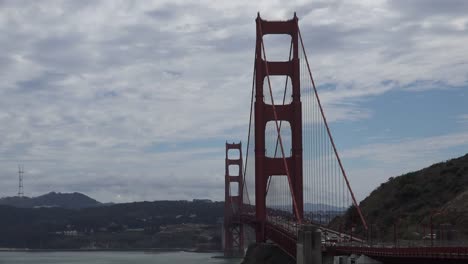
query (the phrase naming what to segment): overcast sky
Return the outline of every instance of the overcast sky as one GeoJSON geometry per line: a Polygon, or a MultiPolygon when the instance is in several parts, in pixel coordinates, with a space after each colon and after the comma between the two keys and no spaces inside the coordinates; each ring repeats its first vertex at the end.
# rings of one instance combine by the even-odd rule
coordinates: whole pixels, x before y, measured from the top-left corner
{"type": "Polygon", "coordinates": [[[17,163],[25,167],[24,194],[32,197],[51,191],[84,193],[104,202],[120,202],[142,200],[209,198],[222,201],[224,189],[224,141],[246,140],[255,39],[255,18],[258,10],[265,19],[288,19],[296,10],[312,68],[330,125],[353,187],[359,200],[390,177],[468,153],[468,1],[432,0],[406,1],[173,1],[0,1],[0,196],[11,196],[17,193],[17,163]]]}

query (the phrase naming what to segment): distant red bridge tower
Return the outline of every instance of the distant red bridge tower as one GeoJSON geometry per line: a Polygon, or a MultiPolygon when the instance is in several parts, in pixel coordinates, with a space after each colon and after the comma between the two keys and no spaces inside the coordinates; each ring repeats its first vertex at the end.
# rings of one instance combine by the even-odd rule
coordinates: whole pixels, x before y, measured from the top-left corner
{"type": "Polygon", "coordinates": [[[242,171],[243,167],[242,150],[242,143],[226,143],[225,174],[225,199],[224,222],[224,255],[228,257],[238,256],[243,257],[244,255],[244,231],[240,219],[240,212],[243,200],[243,194],[242,190],[243,182],[243,175],[242,171]],[[230,166],[234,167],[234,171],[239,172],[234,175],[230,175],[230,166]],[[238,151],[239,156],[234,158],[230,158],[234,151],[238,151]]]}

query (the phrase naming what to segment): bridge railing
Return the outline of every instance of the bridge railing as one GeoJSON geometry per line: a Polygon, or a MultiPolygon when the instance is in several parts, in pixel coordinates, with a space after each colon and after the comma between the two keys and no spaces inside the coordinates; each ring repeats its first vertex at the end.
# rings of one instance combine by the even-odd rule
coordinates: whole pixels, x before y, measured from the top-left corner
{"type": "Polygon", "coordinates": [[[410,247],[406,248],[402,247],[397,248],[387,247],[369,247],[361,246],[363,247],[353,246],[336,246],[327,248],[327,251],[334,252],[338,254],[360,254],[369,256],[388,257],[418,257],[422,258],[461,259],[468,259],[468,247],[410,247]]]}
{"type": "Polygon", "coordinates": [[[293,215],[286,211],[281,210],[277,209],[270,209],[270,207],[267,211],[267,221],[272,224],[282,229],[286,232],[295,237],[297,236],[298,229],[300,225],[297,222],[293,215]]]}

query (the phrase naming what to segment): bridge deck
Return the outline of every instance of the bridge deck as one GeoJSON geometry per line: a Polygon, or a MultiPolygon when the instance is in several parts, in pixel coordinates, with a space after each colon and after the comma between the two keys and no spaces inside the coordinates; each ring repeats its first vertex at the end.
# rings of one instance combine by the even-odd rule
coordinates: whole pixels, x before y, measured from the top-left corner
{"type": "Polygon", "coordinates": [[[468,260],[468,247],[420,247],[398,248],[370,247],[348,246],[338,246],[329,248],[327,250],[336,254],[353,254],[366,255],[372,257],[381,257],[404,258],[435,259],[444,260],[468,260]]]}
{"type": "MultiPolygon", "coordinates": [[[[324,242],[321,249],[328,254],[335,255],[348,254],[366,255],[370,257],[402,258],[434,259],[443,260],[468,260],[468,247],[433,247],[429,246],[425,247],[401,247],[375,246],[371,247],[366,245],[364,240],[350,235],[341,233],[334,230],[317,225],[317,227],[326,232],[339,235],[352,243],[356,243],[358,245],[331,245],[324,242]]],[[[277,244],[282,249],[291,256],[295,258],[298,226],[296,222],[286,220],[276,216],[273,221],[268,221],[265,227],[268,239],[277,244]]],[[[254,215],[250,214],[241,215],[241,221],[255,227],[255,220],[254,215]]]]}

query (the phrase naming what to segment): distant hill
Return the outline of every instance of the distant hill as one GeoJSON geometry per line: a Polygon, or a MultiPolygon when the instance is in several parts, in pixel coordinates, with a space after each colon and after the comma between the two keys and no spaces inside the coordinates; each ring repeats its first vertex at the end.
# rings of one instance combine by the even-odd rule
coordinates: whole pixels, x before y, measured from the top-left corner
{"type": "MultiPolygon", "coordinates": [[[[305,203],[304,204],[304,212],[308,212],[312,213],[319,212],[328,212],[343,213],[348,209],[344,207],[339,207],[325,204],[305,203]]],[[[269,208],[277,209],[286,211],[291,210],[291,205],[269,205],[269,208]]]]}
{"type": "MultiPolygon", "coordinates": [[[[431,212],[434,213],[433,226],[444,225],[449,226],[464,233],[468,233],[468,186],[468,154],[461,157],[438,163],[418,171],[412,172],[396,177],[392,177],[386,182],[382,184],[360,203],[360,207],[368,222],[374,224],[374,228],[379,230],[382,236],[389,238],[393,236],[393,224],[398,222],[400,237],[411,239],[417,238],[422,235],[422,225],[429,226],[431,212]],[[440,212],[435,215],[435,211],[440,212]]],[[[357,224],[359,219],[355,208],[350,208],[345,215],[332,221],[331,225],[336,227],[342,226],[349,230],[352,223],[357,224]]],[[[364,234],[362,226],[357,225],[357,233],[364,234]]]]}
{"type": "Polygon", "coordinates": [[[339,207],[331,205],[323,204],[308,203],[304,203],[304,211],[309,212],[317,212],[321,211],[330,212],[337,212],[335,213],[345,212],[347,208],[343,207],[339,207]]]}
{"type": "Polygon", "coordinates": [[[26,208],[51,207],[58,207],[70,209],[78,209],[90,207],[95,207],[101,205],[101,203],[81,193],[73,192],[75,193],[61,193],[51,192],[40,196],[29,198],[31,197],[8,197],[0,198],[0,205],[6,205],[15,207],[26,208]]]}
{"type": "Polygon", "coordinates": [[[23,208],[0,205],[0,248],[70,249],[83,248],[160,248],[184,248],[191,247],[196,239],[196,243],[216,243],[221,244],[221,229],[224,206],[224,202],[198,201],[155,201],[153,202],[136,202],[86,208],[73,210],[60,207],[23,208]],[[211,238],[204,236],[208,230],[212,235],[216,232],[216,237],[211,238]],[[64,232],[73,232],[68,235],[64,232]]]}

